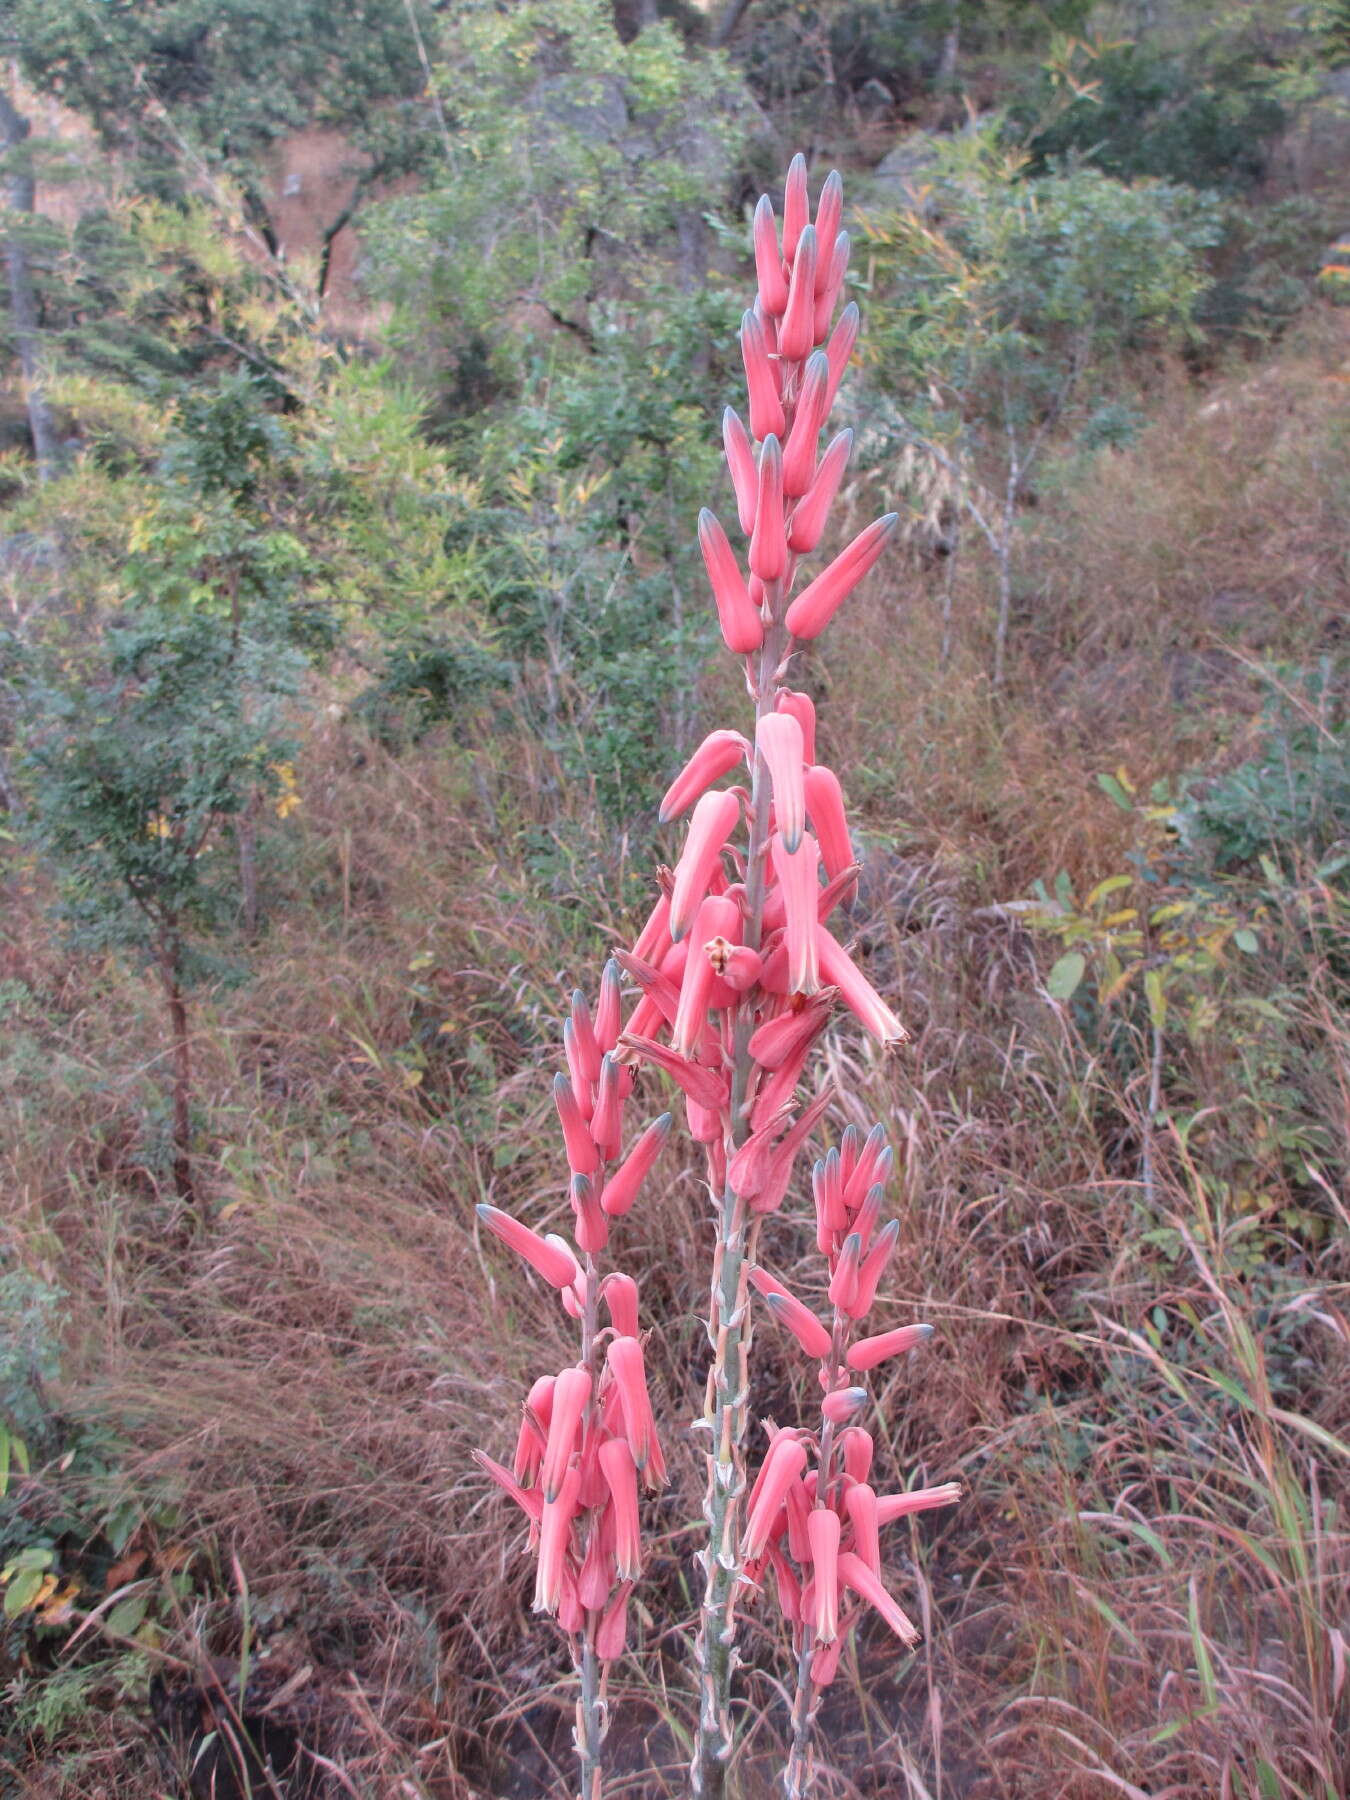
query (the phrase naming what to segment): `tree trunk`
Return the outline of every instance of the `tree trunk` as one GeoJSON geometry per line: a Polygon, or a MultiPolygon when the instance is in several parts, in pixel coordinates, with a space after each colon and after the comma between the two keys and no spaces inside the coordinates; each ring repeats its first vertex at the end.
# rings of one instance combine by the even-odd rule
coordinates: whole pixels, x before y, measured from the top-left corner
{"type": "Polygon", "coordinates": [[[242,922],[245,939],[251,943],[256,939],[258,927],[257,846],[257,822],[261,796],[255,789],[238,817],[236,833],[239,859],[242,922]]]}
{"type": "Polygon", "coordinates": [[[159,965],[169,1019],[172,1052],[173,1170],[175,1194],[191,1215],[195,1215],[196,1199],[191,1156],[191,1062],[187,1007],[182,989],[181,972],[182,945],[175,930],[170,926],[160,938],[159,965]]]}
{"type": "Polygon", "coordinates": [[[944,34],[939,63],[935,77],[935,87],[939,93],[947,93],[955,88],[960,47],[960,22],[958,8],[954,5],[949,9],[947,29],[944,34]]]}
{"type": "Polygon", "coordinates": [[[48,480],[59,471],[61,456],[55,421],[43,390],[40,351],[39,311],[27,246],[24,240],[24,218],[34,213],[35,183],[30,162],[21,149],[30,134],[30,122],[19,114],[8,95],[0,90],[0,152],[7,161],[2,191],[8,214],[4,231],[4,250],[9,289],[14,340],[21,368],[30,433],[40,481],[48,480]]]}
{"type": "Polygon", "coordinates": [[[1012,593],[1012,539],[1005,534],[999,542],[997,553],[998,575],[998,603],[992,681],[995,691],[1001,691],[1004,682],[1012,593]]]}

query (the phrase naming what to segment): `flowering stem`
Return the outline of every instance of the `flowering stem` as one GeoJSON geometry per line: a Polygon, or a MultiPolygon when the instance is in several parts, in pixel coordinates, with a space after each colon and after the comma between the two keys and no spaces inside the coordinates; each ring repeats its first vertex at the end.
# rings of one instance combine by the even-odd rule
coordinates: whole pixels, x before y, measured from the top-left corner
{"type": "Polygon", "coordinates": [[[588,1619],[587,1629],[582,1642],[580,1662],[580,1691],[578,1703],[576,1743],[580,1780],[580,1800],[601,1800],[603,1771],[602,1750],[604,1732],[603,1705],[600,1695],[599,1663],[594,1640],[594,1617],[588,1619]]]}
{"type": "MultiPolygon", "coordinates": [[[[708,1328],[713,1354],[709,1378],[708,1423],[712,1432],[704,1512],[710,1534],[703,1556],[705,1587],[696,1652],[700,1686],[699,1713],[690,1785],[697,1800],[722,1800],[733,1740],[729,1695],[735,1663],[735,1605],[742,1574],[740,1504],[745,1490],[744,1451],[747,1426],[749,1331],[747,1283],[751,1226],[748,1203],[726,1181],[718,1201],[708,1328]]],[[[746,872],[745,945],[758,950],[762,937],[766,858],[769,840],[771,785],[758,753],[753,766],[746,872]]],[[[755,1021],[751,1005],[742,1004],[735,1020],[727,1154],[749,1134],[748,1101],[753,1062],[748,1049],[755,1021]]],[[[778,670],[788,640],[776,616],[766,631],[755,690],[756,722],[773,712],[778,670]]],[[[765,610],[775,616],[780,606],[780,583],[768,587],[765,610]]]]}
{"type": "MultiPolygon", "coordinates": [[[[573,1647],[580,1678],[574,1742],[579,1764],[580,1800],[601,1800],[603,1777],[604,1706],[601,1696],[600,1668],[595,1639],[600,1620],[599,1611],[588,1611],[578,1653],[573,1647]]],[[[584,1260],[585,1294],[581,1319],[581,1362],[593,1377],[592,1394],[583,1416],[583,1433],[589,1430],[595,1403],[599,1273],[593,1255],[587,1253],[584,1260]]],[[[599,1518],[594,1519],[591,1530],[600,1530],[599,1518]]]]}
{"type": "MultiPolygon", "coordinates": [[[[806,1800],[814,1778],[812,1747],[819,1692],[811,1674],[815,1649],[814,1632],[810,1624],[803,1620],[791,1721],[791,1738],[788,1757],[783,1774],[784,1800],[806,1800]]],[[[826,1394],[832,1392],[845,1378],[845,1359],[852,1320],[837,1306],[834,1310],[831,1352],[824,1365],[826,1394]]],[[[823,1417],[819,1445],[816,1507],[827,1507],[832,1484],[835,1429],[833,1418],[823,1417]]]]}

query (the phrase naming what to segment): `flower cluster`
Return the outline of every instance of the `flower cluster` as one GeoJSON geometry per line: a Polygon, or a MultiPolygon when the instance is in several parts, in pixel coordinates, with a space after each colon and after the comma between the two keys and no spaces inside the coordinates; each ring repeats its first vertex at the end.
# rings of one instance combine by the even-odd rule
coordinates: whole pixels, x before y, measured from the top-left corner
{"type": "Polygon", "coordinates": [[[869,1396],[857,1377],[931,1336],[931,1327],[919,1323],[860,1338],[854,1334],[873,1306],[880,1279],[895,1252],[898,1222],[880,1223],[893,1156],[879,1125],[864,1139],[852,1125],[813,1171],[817,1248],[828,1264],[829,1324],[761,1266],[749,1278],[771,1314],[818,1364],[823,1395],[819,1430],[770,1428],[771,1441],[750,1494],[743,1547],[747,1577],[758,1585],[772,1569],[780,1607],[794,1634],[810,1709],[814,1691],[829,1685],[854,1625],[865,1607],[873,1607],[908,1648],[918,1640],[915,1628],[882,1584],[879,1527],[895,1518],[957,1501],[962,1490],[955,1484],[880,1497],[869,1483],[874,1447],[872,1436],[858,1421],[869,1396]]]}
{"type": "Polygon", "coordinates": [[[488,1207],[482,1217],[554,1286],[583,1329],[579,1364],[535,1384],[527,1403],[513,1472],[480,1460],[528,1514],[538,1554],[536,1603],[572,1633],[582,1677],[577,1739],[585,1800],[598,1794],[604,1704],[594,1673],[622,1647],[624,1606],[642,1556],[636,1533],[638,1476],[658,1486],[664,1474],[646,1393],[634,1283],[596,1268],[613,1220],[628,1211],[670,1128],[666,1114],[621,1159],[622,1115],[638,1068],[659,1072],[680,1090],[690,1135],[703,1148],[714,1222],[709,1307],[707,1536],[698,1644],[699,1711],[690,1787],[699,1800],[723,1794],[731,1754],[737,1596],[770,1568],[807,1662],[798,1688],[799,1740],[861,1604],[876,1606],[905,1638],[914,1632],[880,1582],[875,1532],[887,1516],[956,1497],[954,1488],[882,1499],[868,1485],[872,1440],[851,1418],[865,1400],[852,1374],[913,1342],[923,1327],[851,1342],[895,1246],[897,1227],[878,1223],[888,1155],[879,1137],[849,1136],[817,1166],[818,1244],[831,1265],[832,1331],[754,1264],[761,1221],[785,1202],[797,1159],[832,1098],[828,1088],[801,1103],[812,1050],[837,1008],[848,1011],[884,1046],[908,1036],[836,931],[859,875],[839,777],[818,757],[814,703],[784,681],[801,646],[817,637],[881,555],[897,521],[891,513],[871,524],[799,589],[800,562],[818,548],[853,448],[850,431],[821,442],[859,327],[857,305],[839,306],[850,251],[838,174],[827,176],[812,214],[804,159],[794,158],[786,181],[781,232],[767,195],[753,217],[758,296],[740,326],[749,420],[728,407],[721,428],[742,550],[710,510],[699,515],[697,533],[724,642],[743,662],[754,730],[714,729],[663,796],[662,823],[689,817],[682,847],[636,940],[607,965],[594,1018],[578,997],[563,1037],[567,1067],[553,1089],[569,1165],[576,1251],[488,1207]],[[744,1517],[751,1275],[768,1305],[822,1364],[826,1409],[819,1434],[784,1430],[774,1439],[744,1517]]]}
{"type": "Polygon", "coordinates": [[[579,1362],[535,1381],[525,1402],[512,1469],[477,1451],[479,1465],[525,1511],[536,1562],[535,1610],[554,1615],[570,1637],[583,1678],[583,1703],[578,1710],[577,1741],[588,1793],[598,1791],[598,1756],[605,1729],[596,1674],[625,1649],[628,1598],[642,1568],[638,1486],[664,1487],[667,1474],[647,1387],[636,1281],[615,1269],[602,1276],[595,1259],[608,1246],[610,1222],[629,1212],[670,1131],[669,1113],[649,1123],[623,1155],[625,1112],[635,1076],[616,1056],[624,1008],[620,970],[613,960],[605,968],[594,1014],[578,990],[562,1035],[567,1071],[555,1077],[553,1095],[569,1167],[575,1248],[557,1233],[541,1234],[494,1205],[479,1205],[478,1217],[559,1294],[563,1308],[580,1326],[579,1362]]]}

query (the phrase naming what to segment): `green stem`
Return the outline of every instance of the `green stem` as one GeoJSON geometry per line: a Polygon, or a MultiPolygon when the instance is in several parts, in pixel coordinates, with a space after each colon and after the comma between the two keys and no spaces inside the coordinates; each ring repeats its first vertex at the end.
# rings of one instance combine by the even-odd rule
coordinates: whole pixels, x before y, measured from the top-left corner
{"type": "MultiPolygon", "coordinates": [[[[726,1184],[716,1203],[716,1230],[708,1325],[712,1354],[705,1422],[712,1435],[704,1513],[709,1539],[701,1558],[705,1581],[696,1652],[699,1681],[699,1713],[691,1771],[691,1791],[697,1800],[724,1800],[733,1740],[731,1684],[736,1664],[735,1606],[742,1575],[740,1503],[745,1491],[744,1450],[747,1427],[749,1329],[747,1283],[753,1227],[747,1202],[726,1184]]],[[[745,944],[757,950],[761,943],[771,784],[756,752],[753,767],[746,882],[745,944]]],[[[748,1050],[755,1020],[749,1003],[741,1004],[734,1026],[730,1110],[725,1139],[728,1158],[749,1133],[748,1104],[753,1063],[748,1050]]],[[[780,622],[767,627],[756,689],[756,723],[774,708],[778,669],[788,640],[780,622]]],[[[766,610],[775,615],[780,608],[780,586],[775,582],[768,592],[766,610]]]]}

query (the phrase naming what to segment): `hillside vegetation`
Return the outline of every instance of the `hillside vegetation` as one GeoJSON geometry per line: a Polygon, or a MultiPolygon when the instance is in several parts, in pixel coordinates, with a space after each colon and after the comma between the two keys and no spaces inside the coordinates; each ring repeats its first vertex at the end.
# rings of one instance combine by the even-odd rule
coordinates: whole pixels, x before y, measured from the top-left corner
{"type": "MultiPolygon", "coordinates": [[[[880,1384],[878,1462],[889,1485],[961,1480],[964,1504],[907,1520],[891,1554],[925,1636],[914,1656],[867,1632],[826,1701],[820,1794],[941,1800],[1334,1799],[1350,1791],[1350,720],[1350,257],[1342,246],[1350,24],[1344,9],[758,0],[714,14],[670,4],[275,0],[2,0],[15,71],[0,119],[6,149],[9,384],[0,470],[0,1571],[0,1795],[55,1800],[244,1792],[212,1720],[222,1686],[278,1758],[302,1740],[320,1760],[275,1792],[537,1800],[572,1793],[570,1660],[559,1634],[532,1614],[522,1532],[470,1454],[508,1455],[531,1374],[575,1353],[532,1281],[479,1235],[474,1203],[502,1204],[551,1230],[567,1215],[550,1092],[567,998],[639,924],[676,838],[656,821],[661,790],[706,729],[744,721],[694,544],[698,508],[732,506],[718,439],[752,275],[748,209],[796,148],[844,173],[862,339],[836,416],[857,435],[839,540],[894,505],[902,538],[803,669],[865,853],[849,934],[913,1039],[885,1057],[843,1031],[825,1040],[841,1098],[825,1131],[883,1119],[902,1157],[901,1239],[876,1327],[927,1317],[934,1343],[880,1384]]],[[[657,1549],[613,1688],[615,1797],[686,1793],[701,1461],[683,1427],[702,1403],[708,1202],[697,1147],[677,1135],[629,1229],[673,1483],[647,1510],[657,1549]]],[[[782,1760],[788,1651],[765,1609],[751,1613],[736,1794],[767,1798],[782,1760]]],[[[773,1267],[812,1284],[810,1202],[799,1193],[766,1226],[773,1267]]],[[[795,1419],[809,1381],[767,1355],[756,1367],[755,1414],[795,1419]]]]}

